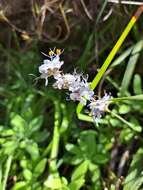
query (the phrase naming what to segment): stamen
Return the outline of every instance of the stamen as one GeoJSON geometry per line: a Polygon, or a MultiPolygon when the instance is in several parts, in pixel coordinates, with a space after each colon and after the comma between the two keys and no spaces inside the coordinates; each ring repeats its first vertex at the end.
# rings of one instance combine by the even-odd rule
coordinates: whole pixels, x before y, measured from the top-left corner
{"type": "Polygon", "coordinates": [[[61,49],[56,49],[56,54],[59,55],[62,53],[61,49]]]}
{"type": "Polygon", "coordinates": [[[53,56],[55,54],[54,51],[50,50],[49,52],[49,56],[53,56]]]}

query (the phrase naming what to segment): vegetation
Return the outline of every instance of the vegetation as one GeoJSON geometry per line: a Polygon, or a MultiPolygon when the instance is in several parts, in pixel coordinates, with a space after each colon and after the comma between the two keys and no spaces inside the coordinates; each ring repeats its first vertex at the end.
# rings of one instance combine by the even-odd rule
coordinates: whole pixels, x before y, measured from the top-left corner
{"type": "Polygon", "coordinates": [[[41,1],[1,1],[0,8],[0,50],[1,56],[0,60],[1,64],[0,87],[0,190],[7,190],[99,190],[139,190],[143,189],[143,168],[142,164],[143,156],[143,141],[142,132],[143,118],[142,60],[143,56],[142,53],[143,43],[142,36],[143,32],[142,23],[142,14],[107,69],[101,72],[99,69],[110,52],[121,33],[138,7],[133,5],[113,4],[106,0],[100,1],[96,1],[92,0],[88,1],[65,1],[61,0],[41,1]],[[103,116],[97,124],[88,116],[88,112],[85,106],[82,110],[81,105],[68,99],[69,95],[66,91],[55,89],[52,86],[54,80],[49,78],[48,86],[44,86],[44,80],[39,77],[38,68],[46,58],[41,52],[47,54],[49,49],[54,47],[65,49],[60,58],[65,61],[63,68],[66,73],[72,73],[76,67],[77,73],[81,71],[89,75],[89,81],[92,81],[95,76],[101,76],[97,83],[93,82],[91,86],[97,96],[102,97],[107,91],[111,96],[111,101],[103,116]]]}

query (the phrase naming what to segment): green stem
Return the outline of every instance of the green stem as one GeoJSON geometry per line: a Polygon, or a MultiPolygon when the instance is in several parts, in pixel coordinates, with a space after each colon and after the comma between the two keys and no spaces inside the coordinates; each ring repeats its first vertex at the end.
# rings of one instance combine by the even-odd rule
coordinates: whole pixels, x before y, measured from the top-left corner
{"type": "Polygon", "coordinates": [[[123,118],[114,112],[113,112],[108,109],[106,111],[121,121],[129,127],[134,130],[134,126],[129,122],[127,121],[123,118]]]}
{"type": "MultiPolygon", "coordinates": [[[[94,119],[90,116],[82,114],[79,114],[78,118],[83,121],[95,123],[94,119]]],[[[101,120],[97,123],[101,124],[106,125],[108,124],[108,122],[104,120],[101,120]]]]}
{"type": "Polygon", "coordinates": [[[14,156],[10,155],[7,160],[6,164],[6,168],[3,180],[2,190],[6,190],[6,187],[9,173],[12,161],[12,157],[14,156]]]}
{"type": "Polygon", "coordinates": [[[42,155],[42,157],[46,157],[49,153],[51,151],[52,143],[51,141],[45,149],[42,155]]]}
{"type": "Polygon", "coordinates": [[[57,166],[56,161],[57,163],[57,159],[59,144],[60,136],[59,132],[60,118],[60,114],[59,105],[57,101],[54,101],[55,107],[55,116],[54,121],[55,119],[54,126],[54,130],[53,134],[52,147],[50,158],[51,162],[50,163],[50,171],[56,175],[54,176],[58,176],[57,166]]]}
{"type": "MultiPolygon", "coordinates": [[[[126,38],[128,34],[132,28],[135,23],[137,19],[135,16],[133,17],[132,17],[128,24],[121,35],[113,48],[107,57],[105,61],[97,74],[94,78],[91,84],[91,88],[93,91],[98,84],[105,72],[115,56],[117,52],[126,38]]],[[[83,105],[79,103],[76,110],[78,118],[79,118],[79,114],[80,114],[84,106],[83,105]]]]}
{"type": "Polygon", "coordinates": [[[125,97],[113,98],[109,101],[113,102],[117,102],[122,101],[131,100],[142,101],[143,99],[143,94],[138,95],[125,97]]]}

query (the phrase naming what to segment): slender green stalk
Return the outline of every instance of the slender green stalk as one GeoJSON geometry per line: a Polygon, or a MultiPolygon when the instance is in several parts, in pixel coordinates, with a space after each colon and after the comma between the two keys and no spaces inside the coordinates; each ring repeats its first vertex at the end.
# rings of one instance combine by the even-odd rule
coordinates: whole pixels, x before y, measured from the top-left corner
{"type": "Polygon", "coordinates": [[[44,157],[48,155],[51,150],[52,144],[52,143],[51,141],[45,149],[42,155],[42,157],[44,157]]]}
{"type": "Polygon", "coordinates": [[[142,128],[141,130],[140,125],[138,129],[138,125],[137,128],[131,123],[126,120],[114,112],[110,110],[107,108],[107,110],[105,110],[115,117],[121,121],[125,124],[132,129],[137,132],[141,132],[142,128]]]}
{"type": "MultiPolygon", "coordinates": [[[[83,121],[95,123],[94,119],[90,116],[86,115],[80,113],[79,115],[79,119],[83,121]]],[[[109,123],[107,121],[102,119],[103,120],[99,120],[98,123],[101,124],[107,125],[109,123]]],[[[96,124],[97,124],[97,123],[96,122],[96,124]]]]}
{"type": "Polygon", "coordinates": [[[127,121],[123,118],[114,112],[110,111],[112,110],[107,109],[106,111],[108,112],[115,117],[127,125],[132,128],[132,125],[127,121]]]}
{"type": "Polygon", "coordinates": [[[55,107],[55,116],[54,121],[55,119],[54,126],[53,137],[52,144],[52,148],[50,158],[50,170],[54,175],[58,176],[57,165],[56,166],[58,152],[59,146],[59,142],[60,136],[59,132],[60,118],[60,114],[59,105],[57,101],[54,101],[55,107]]]}
{"type": "Polygon", "coordinates": [[[122,101],[131,100],[137,100],[138,101],[143,100],[143,94],[139,95],[131,96],[126,97],[114,98],[113,98],[109,101],[114,102],[122,101]]]}
{"type": "MultiPolygon", "coordinates": [[[[139,18],[143,11],[143,5],[139,7],[134,15],[133,15],[128,24],[122,33],[115,45],[107,57],[105,61],[97,74],[93,80],[91,84],[91,88],[93,91],[98,84],[108,67],[112,61],[114,57],[120,48],[130,31],[136,22],[138,18],[139,18]]],[[[81,112],[84,106],[83,105],[79,103],[77,107],[76,111],[78,118],[84,120],[82,119],[86,120],[87,119],[89,122],[89,118],[85,118],[84,117],[84,116],[88,117],[87,116],[83,114],[81,116],[81,112]]]]}
{"type": "Polygon", "coordinates": [[[10,155],[7,160],[6,165],[6,167],[3,180],[2,186],[2,190],[6,190],[6,187],[9,173],[12,161],[13,156],[11,155],[10,155]]]}

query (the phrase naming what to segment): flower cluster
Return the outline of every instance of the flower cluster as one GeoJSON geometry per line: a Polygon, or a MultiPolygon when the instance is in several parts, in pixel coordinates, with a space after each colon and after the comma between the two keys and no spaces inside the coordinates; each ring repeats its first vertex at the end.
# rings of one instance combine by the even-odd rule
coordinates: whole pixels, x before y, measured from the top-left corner
{"type": "Polygon", "coordinates": [[[47,87],[48,83],[48,78],[52,76],[56,80],[54,84],[53,83],[53,88],[61,90],[61,89],[65,89],[69,91],[69,95],[70,99],[74,101],[78,101],[82,104],[87,106],[88,107],[90,111],[89,113],[93,118],[96,121],[100,119],[106,110],[107,107],[109,102],[110,97],[111,96],[106,93],[102,98],[95,98],[95,95],[93,90],[91,90],[90,85],[88,81],[88,76],[84,77],[82,73],[78,73],[74,70],[73,74],[68,73],[64,74],[62,70],[60,70],[62,65],[65,63],[59,59],[62,52],[60,49],[53,49],[55,50],[50,50],[48,55],[45,55],[49,58],[45,60],[43,65],[39,66],[39,71],[41,74],[40,78],[44,78],[45,80],[45,84],[47,87]],[[90,102],[89,104],[87,103],[90,102]]]}
{"type": "Polygon", "coordinates": [[[48,77],[52,76],[56,79],[57,76],[60,75],[60,71],[59,70],[64,63],[63,61],[60,61],[60,56],[61,52],[58,48],[56,51],[56,54],[54,51],[50,50],[49,55],[46,56],[50,59],[48,59],[44,60],[44,64],[43,64],[39,67],[39,71],[41,74],[41,76],[40,77],[45,79],[45,84],[47,87],[48,83],[48,77]]]}

